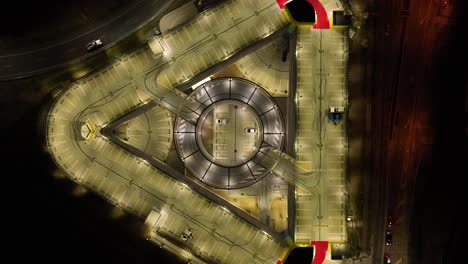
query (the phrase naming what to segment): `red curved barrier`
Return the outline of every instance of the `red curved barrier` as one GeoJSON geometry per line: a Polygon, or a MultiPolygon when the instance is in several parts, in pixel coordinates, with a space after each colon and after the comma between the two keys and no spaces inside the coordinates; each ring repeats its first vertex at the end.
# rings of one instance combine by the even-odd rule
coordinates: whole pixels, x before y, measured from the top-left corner
{"type": "MultiPolygon", "coordinates": [[[[313,27],[313,28],[318,29],[330,29],[330,23],[328,17],[327,12],[324,7],[319,0],[307,0],[314,8],[317,15],[317,22],[313,27]]],[[[285,4],[289,1],[287,0],[277,0],[277,2],[280,8],[283,9],[285,4]]]]}
{"type": "Polygon", "coordinates": [[[321,264],[324,262],[328,248],[328,241],[311,241],[311,243],[314,247],[315,245],[315,254],[312,264],[321,264]]]}

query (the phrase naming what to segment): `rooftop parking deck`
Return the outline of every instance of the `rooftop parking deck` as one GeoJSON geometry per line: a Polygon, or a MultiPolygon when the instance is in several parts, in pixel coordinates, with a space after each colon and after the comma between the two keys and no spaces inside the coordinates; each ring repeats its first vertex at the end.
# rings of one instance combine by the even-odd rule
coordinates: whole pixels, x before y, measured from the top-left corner
{"type": "MultiPolygon", "coordinates": [[[[55,161],[73,180],[99,193],[112,203],[145,219],[152,211],[161,214],[161,220],[152,227],[152,239],[163,238],[190,249],[190,254],[204,260],[225,263],[274,263],[287,248],[278,234],[268,227],[269,210],[260,209],[259,218],[247,217],[233,209],[233,204],[222,199],[211,199],[194,183],[180,180],[183,174],[172,175],[171,170],[153,164],[164,164],[172,145],[172,134],[181,133],[181,125],[185,128],[195,127],[199,114],[193,106],[207,106],[204,101],[214,101],[209,94],[202,103],[200,96],[188,97],[186,83],[206,78],[210,68],[230,66],[233,62],[225,63],[229,58],[245,52],[239,64],[245,70],[254,69],[255,57],[246,57],[246,48],[283,32],[288,20],[275,1],[267,0],[230,1],[198,15],[190,23],[150,40],[149,46],[121,58],[102,70],[75,83],[59,95],[48,116],[47,138],[48,146],[55,161]],[[138,108],[150,104],[149,108],[114,127],[112,125],[120,117],[138,108]],[[96,133],[85,141],[81,136],[82,123],[90,123],[96,133]],[[187,226],[193,229],[193,239],[185,241],[179,236],[187,226]],[[173,128],[174,118],[178,115],[182,121],[173,128]],[[125,148],[114,140],[120,140],[131,147],[125,148]],[[112,130],[102,134],[110,125],[112,130]],[[112,139],[105,133],[112,133],[112,139]]],[[[345,123],[332,124],[326,120],[326,109],[331,106],[347,106],[346,76],[347,44],[344,30],[313,30],[309,28],[298,28],[296,59],[297,67],[296,99],[297,113],[295,160],[283,152],[284,129],[277,124],[284,122],[273,101],[252,106],[262,120],[271,118],[275,124],[262,127],[264,144],[259,147],[262,160],[257,162],[265,177],[272,173],[296,185],[296,197],[286,202],[295,203],[296,208],[294,236],[296,241],[325,240],[340,242],[346,241],[344,222],[344,179],[347,138],[345,123]]],[[[212,152],[214,158],[237,159],[241,153],[226,155],[217,144],[212,152]]],[[[263,70],[260,75],[251,74],[271,87],[275,85],[267,79],[271,72],[263,70]]],[[[215,126],[211,141],[220,142],[219,132],[226,127],[215,126]]],[[[258,99],[254,89],[244,102],[249,103],[258,99]]],[[[241,126],[255,127],[251,118],[245,118],[241,126]]],[[[282,89],[276,92],[272,88],[269,96],[286,96],[282,89]]],[[[280,83],[287,83],[285,73],[276,76],[280,83]]],[[[244,170],[258,182],[251,167],[244,170]]],[[[276,208],[275,218],[283,218],[282,211],[276,208]]],[[[203,182],[204,175],[195,175],[198,171],[190,171],[203,182]]],[[[212,118],[218,118],[222,115],[219,108],[212,118]]],[[[255,56],[267,56],[263,48],[255,56]]]]}

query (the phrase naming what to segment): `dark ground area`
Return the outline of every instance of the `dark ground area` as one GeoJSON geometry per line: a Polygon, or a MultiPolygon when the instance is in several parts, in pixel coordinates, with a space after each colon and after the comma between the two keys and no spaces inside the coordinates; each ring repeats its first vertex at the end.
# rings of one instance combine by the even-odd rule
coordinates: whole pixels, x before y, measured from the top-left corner
{"type": "MultiPolygon", "coordinates": [[[[466,258],[462,253],[463,216],[465,212],[463,179],[467,174],[467,127],[468,102],[467,91],[468,79],[466,61],[466,22],[467,2],[453,0],[444,5],[444,1],[398,0],[380,1],[374,0],[375,11],[369,15],[375,22],[374,42],[368,45],[376,50],[370,60],[375,60],[373,87],[373,105],[379,112],[372,121],[374,138],[372,159],[376,160],[373,178],[382,178],[385,182],[385,200],[373,214],[379,216],[369,223],[375,226],[374,237],[382,236],[382,240],[375,239],[374,253],[380,250],[373,260],[382,263],[378,258],[387,253],[392,256],[392,263],[400,260],[404,263],[417,264],[439,264],[466,263],[466,258]],[[393,245],[385,246],[383,236],[389,228],[393,234],[393,245]],[[386,215],[393,215],[394,223],[390,229],[387,225],[386,215]]],[[[371,183],[370,192],[379,185],[371,183]]]]}
{"type": "Polygon", "coordinates": [[[143,236],[142,220],[125,213],[118,220],[112,217],[114,206],[91,192],[79,197],[73,194],[77,185],[66,178],[58,179],[51,176],[56,173],[56,168],[47,153],[43,151],[43,127],[38,127],[38,121],[42,115],[40,106],[32,106],[30,110],[17,118],[3,135],[8,139],[4,147],[2,164],[4,169],[2,173],[4,191],[2,192],[4,209],[1,218],[5,221],[1,239],[7,244],[3,257],[12,257],[15,263],[33,262],[56,263],[94,262],[111,263],[182,263],[169,253],[146,241],[143,236]]]}
{"type": "Polygon", "coordinates": [[[416,176],[415,201],[410,228],[410,263],[438,263],[442,264],[467,263],[463,241],[467,239],[461,234],[466,234],[466,221],[465,214],[467,209],[466,202],[466,187],[463,183],[468,175],[468,143],[467,139],[468,127],[468,68],[466,62],[467,33],[466,24],[466,14],[468,7],[466,1],[455,1],[453,26],[447,31],[446,42],[441,42],[433,52],[433,65],[435,74],[427,76],[429,82],[431,86],[427,88],[431,96],[433,140],[432,149],[421,162],[416,176]]]}
{"type": "Polygon", "coordinates": [[[56,42],[71,38],[93,29],[98,25],[105,23],[114,17],[125,12],[129,8],[130,8],[142,0],[102,0],[98,1],[88,0],[73,1],[73,0],[47,0],[43,1],[9,1],[7,7],[0,10],[0,21],[2,26],[0,28],[0,54],[4,53],[9,50],[14,50],[40,47],[52,44],[56,42]]]}
{"type": "Polygon", "coordinates": [[[308,23],[312,23],[315,22],[315,16],[310,15],[315,13],[315,11],[313,7],[309,2],[305,1],[299,1],[295,0],[297,1],[293,1],[286,3],[285,7],[287,8],[293,18],[298,22],[308,23]]]}
{"type": "MultiPolygon", "coordinates": [[[[65,179],[56,179],[51,176],[56,169],[48,154],[43,151],[43,128],[37,125],[41,123],[42,111],[49,100],[33,83],[0,83],[3,146],[2,150],[2,195],[4,208],[2,214],[3,225],[2,240],[8,245],[2,251],[15,262],[29,261],[55,263],[91,262],[138,263],[148,262],[157,263],[177,263],[174,257],[145,241],[141,235],[139,219],[129,215],[116,220],[111,217],[113,206],[90,192],[82,197],[75,197],[72,193],[76,185],[65,179]],[[15,96],[4,98],[6,89],[14,89],[15,96]],[[8,100],[8,107],[3,103],[8,100]]],[[[467,109],[468,72],[466,65],[466,20],[463,15],[467,12],[466,1],[458,1],[457,12],[462,14],[447,33],[447,40],[433,52],[432,66],[437,74],[427,75],[429,85],[425,88],[430,91],[433,139],[431,148],[420,165],[416,178],[416,185],[413,197],[415,201],[409,238],[411,263],[439,264],[466,263],[465,259],[462,238],[466,207],[463,180],[468,174],[467,109]]],[[[48,24],[36,22],[49,16],[54,22],[54,14],[60,13],[60,2],[67,5],[68,1],[47,1],[55,6],[50,10],[48,4],[38,1],[33,5],[2,18],[2,29],[9,28],[11,32],[25,32],[48,24]],[[23,12],[31,15],[27,23],[17,24],[10,18],[22,16],[23,12]]],[[[23,6],[19,1],[16,8],[23,6]]]]}
{"type": "Polygon", "coordinates": [[[292,250],[284,264],[310,264],[313,258],[314,250],[314,248],[310,247],[299,247],[292,250]]]}
{"type": "MultiPolygon", "coordinates": [[[[1,133],[4,139],[2,150],[2,205],[2,240],[7,246],[3,248],[2,258],[15,263],[148,263],[182,263],[176,257],[145,240],[143,236],[142,224],[144,220],[125,213],[118,220],[112,217],[115,207],[93,193],[88,193],[80,197],[74,195],[77,185],[66,178],[58,179],[53,177],[57,170],[48,153],[44,152],[44,116],[51,100],[47,81],[40,76],[30,79],[5,82],[0,82],[0,116],[2,120],[1,133]]],[[[102,1],[19,1],[3,4],[0,13],[0,54],[10,49],[25,48],[47,45],[51,41],[67,37],[67,30],[76,35],[86,31],[90,25],[106,21],[108,15],[122,12],[138,0],[102,1]],[[48,35],[44,32],[54,32],[48,35]]]]}

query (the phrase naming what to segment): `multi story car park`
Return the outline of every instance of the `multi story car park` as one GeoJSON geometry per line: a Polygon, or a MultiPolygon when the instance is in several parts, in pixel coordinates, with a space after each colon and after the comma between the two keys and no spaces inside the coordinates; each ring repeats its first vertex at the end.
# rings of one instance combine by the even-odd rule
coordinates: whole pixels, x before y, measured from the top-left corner
{"type": "MultiPolygon", "coordinates": [[[[328,19],[336,11],[344,10],[339,0],[311,1],[318,17],[315,25],[297,23],[283,5],[283,1],[265,0],[233,0],[208,8],[187,22],[149,40],[147,46],[129,54],[101,70],[79,80],[58,96],[48,115],[47,138],[48,148],[58,166],[65,171],[70,179],[99,194],[113,204],[144,219],[149,230],[146,238],[193,263],[275,263],[284,261],[294,245],[310,245],[312,241],[327,241],[331,244],[347,243],[345,219],[345,181],[347,146],[346,122],[336,122],[327,118],[331,108],[338,109],[342,121],[346,119],[347,99],[346,75],[347,71],[347,35],[344,29],[333,25],[328,19]],[[289,50],[285,60],[284,49],[289,50]]],[[[325,263],[341,263],[327,254],[325,263]]]]}

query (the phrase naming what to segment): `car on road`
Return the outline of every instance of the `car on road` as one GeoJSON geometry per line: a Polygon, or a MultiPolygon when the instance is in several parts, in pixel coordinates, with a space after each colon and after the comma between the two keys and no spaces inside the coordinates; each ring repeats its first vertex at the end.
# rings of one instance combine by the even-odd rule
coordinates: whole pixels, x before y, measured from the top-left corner
{"type": "Polygon", "coordinates": [[[217,119],[216,123],[221,124],[227,124],[228,123],[228,119],[224,118],[221,118],[217,119]]]}
{"type": "Polygon", "coordinates": [[[222,3],[222,1],[220,0],[195,0],[194,3],[198,11],[198,12],[202,12],[208,9],[213,8],[218,5],[222,3]]]}
{"type": "Polygon", "coordinates": [[[257,131],[257,129],[255,128],[245,128],[244,131],[246,133],[256,133],[257,131]]]}
{"type": "Polygon", "coordinates": [[[382,263],[387,264],[391,264],[391,258],[389,254],[385,254],[384,257],[384,262],[382,263]]]}
{"type": "Polygon", "coordinates": [[[393,223],[393,218],[390,214],[387,219],[387,227],[390,228],[392,227],[393,223]]]}
{"type": "Polygon", "coordinates": [[[388,230],[386,233],[385,237],[386,245],[391,245],[392,243],[392,235],[391,231],[388,230]]]}
{"type": "Polygon", "coordinates": [[[161,36],[162,34],[162,33],[159,28],[154,28],[154,32],[156,36],[161,36]]]}
{"type": "Polygon", "coordinates": [[[86,46],[88,52],[92,52],[102,47],[103,45],[102,41],[99,39],[95,39],[97,40],[94,40],[88,43],[86,46]]]}

